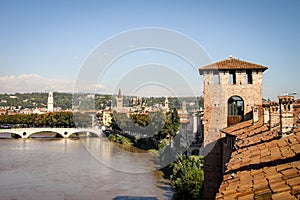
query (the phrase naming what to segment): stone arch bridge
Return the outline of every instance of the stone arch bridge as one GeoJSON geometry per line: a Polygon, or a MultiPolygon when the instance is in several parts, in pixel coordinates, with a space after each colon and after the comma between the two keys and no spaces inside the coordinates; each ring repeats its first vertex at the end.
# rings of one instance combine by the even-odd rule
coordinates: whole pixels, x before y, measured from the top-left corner
{"type": "Polygon", "coordinates": [[[56,133],[60,135],[64,138],[68,138],[69,137],[73,134],[87,132],[85,133],[97,135],[99,137],[103,136],[102,135],[102,131],[101,129],[89,128],[17,128],[15,129],[0,129],[0,134],[3,133],[7,133],[19,135],[22,138],[28,138],[32,135],[37,133],[46,132],[51,132],[56,133]]]}

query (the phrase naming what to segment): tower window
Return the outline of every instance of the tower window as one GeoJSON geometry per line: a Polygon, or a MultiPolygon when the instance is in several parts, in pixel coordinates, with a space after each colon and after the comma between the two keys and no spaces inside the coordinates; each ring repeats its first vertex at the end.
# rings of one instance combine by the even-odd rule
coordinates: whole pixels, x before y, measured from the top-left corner
{"type": "Polygon", "coordinates": [[[246,75],[246,83],[248,84],[252,84],[253,83],[252,72],[251,70],[247,70],[246,73],[247,77],[246,75]]]}
{"type": "Polygon", "coordinates": [[[214,71],[213,74],[214,80],[214,84],[220,84],[220,76],[218,72],[216,71],[214,71]]]}
{"type": "Polygon", "coordinates": [[[228,109],[227,124],[228,126],[236,124],[242,121],[243,121],[244,117],[244,102],[242,98],[238,96],[233,96],[228,99],[228,109]]]}
{"type": "Polygon", "coordinates": [[[229,76],[230,74],[230,84],[236,84],[236,75],[235,71],[230,71],[229,76]]]}
{"type": "Polygon", "coordinates": [[[231,116],[243,116],[244,110],[244,102],[242,98],[238,96],[233,96],[229,98],[228,103],[228,115],[231,116]]]}

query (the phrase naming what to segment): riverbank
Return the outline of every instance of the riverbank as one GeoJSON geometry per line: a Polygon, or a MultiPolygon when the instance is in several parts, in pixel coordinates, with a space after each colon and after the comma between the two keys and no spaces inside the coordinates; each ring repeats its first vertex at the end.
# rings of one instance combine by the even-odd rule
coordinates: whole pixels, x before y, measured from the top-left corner
{"type": "Polygon", "coordinates": [[[133,146],[134,142],[130,139],[122,135],[118,134],[110,134],[108,137],[109,140],[113,142],[120,143],[118,144],[133,146]]]}
{"type": "Polygon", "coordinates": [[[126,145],[130,145],[138,148],[143,150],[158,149],[158,142],[153,138],[142,138],[138,136],[134,136],[127,133],[118,131],[114,132],[112,131],[108,131],[110,132],[104,132],[104,134],[110,141],[126,145]]]}

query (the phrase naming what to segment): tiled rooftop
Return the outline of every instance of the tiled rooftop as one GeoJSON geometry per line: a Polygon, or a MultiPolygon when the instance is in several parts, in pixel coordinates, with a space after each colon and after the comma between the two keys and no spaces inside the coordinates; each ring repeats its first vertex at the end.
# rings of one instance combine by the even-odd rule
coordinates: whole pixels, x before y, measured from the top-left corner
{"type": "Polygon", "coordinates": [[[300,161],[294,161],[287,163],[281,164],[274,166],[248,170],[238,171],[233,174],[228,174],[224,176],[223,181],[220,187],[219,192],[216,197],[216,199],[236,199],[240,200],[245,199],[282,199],[286,200],[291,199],[300,199],[300,161]]]}
{"type": "Polygon", "coordinates": [[[264,71],[269,68],[268,67],[261,65],[256,64],[249,62],[244,61],[231,57],[229,59],[223,60],[209,65],[205,66],[199,68],[200,72],[201,73],[206,70],[224,70],[239,69],[243,70],[247,69],[262,70],[264,71]]]}
{"type": "Polygon", "coordinates": [[[271,131],[267,131],[268,129],[268,127],[267,126],[263,126],[258,129],[256,129],[256,131],[261,130],[261,132],[247,132],[239,137],[236,144],[238,148],[248,147],[254,145],[271,140],[279,137],[279,128],[277,128],[271,131]]]}
{"type": "Polygon", "coordinates": [[[233,152],[230,160],[227,166],[227,172],[238,170],[241,168],[252,168],[256,165],[273,165],[269,162],[280,162],[285,159],[296,157],[300,157],[300,133],[295,134],[285,137],[265,142],[245,148],[238,149],[238,150],[233,152]]]}
{"type": "Polygon", "coordinates": [[[265,126],[261,123],[258,123],[254,125],[252,125],[252,120],[248,120],[248,121],[243,122],[236,125],[232,127],[229,127],[228,129],[224,129],[221,131],[229,135],[236,136],[239,138],[244,138],[249,136],[254,135],[261,132],[261,131],[268,130],[267,126],[265,126]],[[231,131],[230,129],[231,128],[231,131]]]}
{"type": "Polygon", "coordinates": [[[222,130],[226,134],[236,137],[235,151],[231,154],[231,158],[227,164],[225,174],[215,199],[285,199],[300,199],[300,128],[298,125],[289,135],[282,137],[279,132],[279,127],[269,130],[269,127],[263,124],[261,118],[259,123],[252,125],[252,120],[246,121],[222,130]]]}
{"type": "Polygon", "coordinates": [[[228,127],[223,129],[222,132],[232,135],[236,135],[239,134],[234,132],[237,132],[242,131],[246,128],[251,127],[253,123],[252,124],[252,120],[246,120],[248,121],[244,121],[235,125],[231,126],[228,127]]]}

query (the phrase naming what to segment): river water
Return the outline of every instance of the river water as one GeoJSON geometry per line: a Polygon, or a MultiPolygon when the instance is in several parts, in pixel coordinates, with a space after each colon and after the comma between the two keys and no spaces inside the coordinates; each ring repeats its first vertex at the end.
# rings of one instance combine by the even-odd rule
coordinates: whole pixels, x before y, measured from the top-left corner
{"type": "Polygon", "coordinates": [[[0,199],[17,200],[15,199],[30,200],[40,199],[59,200],[76,199],[81,200],[98,199],[96,200],[117,199],[171,199],[172,193],[168,180],[163,178],[161,172],[157,171],[151,155],[135,148],[125,149],[102,138],[87,138],[83,139],[0,139],[0,199]]]}

